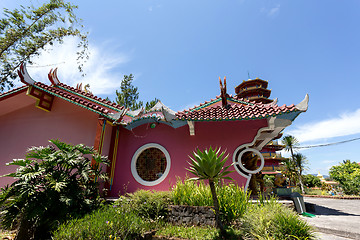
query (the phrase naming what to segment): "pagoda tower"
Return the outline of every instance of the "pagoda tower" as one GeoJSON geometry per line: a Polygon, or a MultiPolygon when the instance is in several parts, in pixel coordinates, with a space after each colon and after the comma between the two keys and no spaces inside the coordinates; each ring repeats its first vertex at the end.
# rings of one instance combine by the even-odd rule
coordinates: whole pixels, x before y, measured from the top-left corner
{"type": "Polygon", "coordinates": [[[268,81],[257,78],[255,79],[250,79],[246,81],[244,80],[241,84],[236,87],[235,88],[235,92],[238,98],[243,98],[250,101],[253,101],[261,103],[269,103],[273,101],[274,100],[269,99],[271,92],[271,90],[267,89],[268,83],[268,81]]]}
{"type": "Polygon", "coordinates": [[[278,140],[274,140],[265,145],[261,152],[264,158],[265,162],[264,166],[262,170],[262,174],[273,175],[278,173],[281,172],[282,168],[282,163],[285,159],[281,154],[281,153],[276,152],[282,150],[285,146],[278,143],[278,140]]]}
{"type": "MultiPolygon", "coordinates": [[[[267,89],[268,85],[268,81],[259,78],[254,79],[250,79],[246,81],[245,80],[235,88],[235,92],[238,98],[242,98],[246,100],[265,104],[273,102],[273,100],[269,98],[271,93],[271,89],[267,89]]],[[[281,156],[281,153],[277,153],[277,151],[280,151],[286,146],[279,144],[278,140],[283,135],[281,134],[271,141],[263,148],[261,152],[264,158],[265,162],[262,172],[262,174],[270,174],[272,175],[281,172],[282,162],[285,158],[281,156]]]]}

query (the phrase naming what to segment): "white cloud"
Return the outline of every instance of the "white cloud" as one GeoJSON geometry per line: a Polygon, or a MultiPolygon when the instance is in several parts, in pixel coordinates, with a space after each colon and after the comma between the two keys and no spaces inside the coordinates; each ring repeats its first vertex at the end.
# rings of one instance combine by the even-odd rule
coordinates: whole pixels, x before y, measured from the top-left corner
{"type": "Polygon", "coordinates": [[[279,3],[276,7],[270,8],[271,9],[265,8],[265,7],[260,10],[261,12],[266,14],[267,16],[271,17],[275,16],[279,13],[280,9],[280,5],[279,3]]]}
{"type": "Polygon", "coordinates": [[[155,10],[162,7],[162,5],[160,4],[155,5],[157,6],[152,6],[148,7],[148,11],[151,12],[154,10],[155,10]]]}
{"type": "Polygon", "coordinates": [[[76,59],[77,57],[76,53],[78,50],[77,46],[78,42],[75,38],[66,38],[63,44],[56,44],[51,51],[45,51],[36,59],[34,59],[34,66],[28,65],[28,71],[31,77],[36,81],[40,81],[45,83],[49,83],[47,75],[51,68],[58,67],[58,77],[60,81],[70,86],[75,87],[77,83],[90,84],[90,89],[95,95],[102,94],[112,94],[120,85],[122,75],[117,70],[118,67],[130,60],[130,57],[126,54],[119,52],[117,48],[112,45],[114,44],[106,43],[101,46],[96,46],[92,44],[89,44],[89,49],[90,57],[84,65],[84,73],[87,75],[83,78],[78,70],[78,67],[76,59]]]}
{"type": "Polygon", "coordinates": [[[319,140],[325,140],[331,138],[351,135],[360,133],[360,108],[352,112],[343,114],[335,118],[324,120],[320,122],[307,124],[297,127],[295,130],[289,131],[289,134],[294,135],[301,143],[305,142],[319,140]]]}
{"type": "Polygon", "coordinates": [[[268,15],[269,16],[273,16],[279,12],[280,10],[280,5],[277,5],[277,6],[269,10],[268,15]]]}

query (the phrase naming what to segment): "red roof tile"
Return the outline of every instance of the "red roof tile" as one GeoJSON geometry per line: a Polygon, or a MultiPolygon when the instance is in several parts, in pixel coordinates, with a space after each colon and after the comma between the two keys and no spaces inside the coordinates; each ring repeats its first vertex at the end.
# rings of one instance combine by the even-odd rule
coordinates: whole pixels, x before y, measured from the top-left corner
{"type": "MultiPolygon", "coordinates": [[[[199,121],[208,120],[212,121],[227,120],[255,119],[264,118],[290,112],[298,111],[294,105],[288,106],[284,105],[280,107],[276,105],[270,105],[258,103],[254,104],[247,102],[243,104],[234,104],[230,105],[226,108],[222,106],[211,106],[202,108],[198,108],[203,105],[201,103],[200,106],[179,112],[175,113],[177,117],[182,120],[195,120],[199,121]]],[[[233,98],[231,97],[227,100],[232,100],[233,98]]]]}
{"type": "Polygon", "coordinates": [[[112,104],[111,102],[101,98],[74,88],[62,83],[56,86],[49,86],[45,84],[40,82],[35,82],[34,86],[52,93],[62,97],[63,98],[75,103],[86,108],[89,108],[95,111],[100,113],[107,114],[111,112],[117,112],[125,108],[116,104],[112,104]]]}

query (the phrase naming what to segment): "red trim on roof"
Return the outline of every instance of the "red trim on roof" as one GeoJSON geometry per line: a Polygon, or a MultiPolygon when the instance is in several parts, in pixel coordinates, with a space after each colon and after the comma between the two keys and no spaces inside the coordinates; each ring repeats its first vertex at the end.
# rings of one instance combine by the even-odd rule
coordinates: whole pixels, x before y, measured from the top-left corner
{"type": "Polygon", "coordinates": [[[26,91],[28,87],[29,86],[24,85],[24,86],[19,87],[11,90],[7,92],[0,94],[0,101],[4,100],[13,96],[17,95],[21,93],[26,92],[26,91]]]}
{"type": "MultiPolygon", "coordinates": [[[[56,94],[71,101],[83,106],[87,108],[90,108],[98,112],[103,114],[107,114],[110,112],[116,113],[117,111],[107,107],[105,106],[110,104],[106,104],[107,101],[97,97],[89,93],[86,93],[80,90],[73,88],[62,83],[58,85],[64,88],[72,91],[84,96],[84,97],[76,95],[66,90],[59,88],[56,86],[49,86],[40,82],[35,82],[34,86],[48,91],[51,93],[56,94]],[[104,105],[94,102],[90,99],[93,99],[103,103],[104,105]]],[[[125,107],[118,107],[119,111],[123,109],[125,107]]]]}
{"type": "Polygon", "coordinates": [[[212,120],[214,121],[225,120],[256,119],[262,118],[266,118],[270,116],[278,115],[283,113],[292,112],[297,110],[294,104],[288,106],[284,105],[280,107],[276,105],[268,105],[260,103],[257,103],[252,105],[238,104],[234,104],[226,108],[222,106],[209,107],[196,110],[191,112],[194,108],[176,113],[176,115],[179,119],[186,120],[212,120]]]}

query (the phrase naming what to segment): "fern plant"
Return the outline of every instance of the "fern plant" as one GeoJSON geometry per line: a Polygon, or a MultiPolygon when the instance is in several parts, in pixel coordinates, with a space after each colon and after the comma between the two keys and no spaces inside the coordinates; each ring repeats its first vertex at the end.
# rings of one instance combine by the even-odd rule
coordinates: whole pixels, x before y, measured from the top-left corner
{"type": "Polygon", "coordinates": [[[5,175],[17,179],[14,183],[2,190],[0,196],[0,203],[3,209],[1,216],[1,223],[4,227],[11,228],[18,226],[16,239],[49,239],[51,231],[55,229],[59,224],[72,217],[79,217],[91,211],[99,206],[100,202],[98,183],[93,179],[100,178],[104,179],[105,177],[100,168],[90,165],[93,158],[96,162],[96,166],[103,164],[107,164],[107,158],[98,154],[91,148],[81,144],[77,145],[73,145],[67,144],[58,140],[49,140],[55,146],[39,147],[33,147],[28,150],[25,159],[15,159],[6,165],[14,165],[18,166],[16,172],[5,175]]]}

